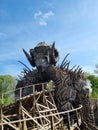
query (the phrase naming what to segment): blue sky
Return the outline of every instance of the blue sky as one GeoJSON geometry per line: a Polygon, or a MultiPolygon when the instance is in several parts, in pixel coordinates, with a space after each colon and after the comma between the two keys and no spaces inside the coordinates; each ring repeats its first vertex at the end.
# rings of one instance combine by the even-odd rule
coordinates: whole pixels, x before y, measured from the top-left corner
{"type": "Polygon", "coordinates": [[[23,66],[19,63],[18,62],[19,60],[26,64],[27,66],[31,68],[31,67],[26,59],[25,55],[23,54],[22,49],[23,47],[28,52],[30,48],[34,48],[38,43],[44,41],[50,44],[52,44],[55,40],[56,46],[56,48],[58,48],[60,55],[60,59],[58,63],[59,63],[63,60],[64,56],[68,53],[70,53],[70,54],[67,59],[71,61],[70,67],[76,65],[82,67],[83,71],[93,73],[95,66],[98,62],[98,0],[60,0],[62,1],[56,0],[4,0],[0,0],[0,74],[9,74],[13,76],[16,76],[20,74],[22,70],[23,66]]]}

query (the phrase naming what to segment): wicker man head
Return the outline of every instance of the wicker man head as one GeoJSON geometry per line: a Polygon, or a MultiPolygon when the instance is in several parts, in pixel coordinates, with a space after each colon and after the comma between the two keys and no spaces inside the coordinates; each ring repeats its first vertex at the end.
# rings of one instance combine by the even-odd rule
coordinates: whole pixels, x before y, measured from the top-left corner
{"type": "Polygon", "coordinates": [[[48,44],[44,42],[40,42],[34,49],[30,49],[29,52],[31,54],[28,54],[23,48],[23,51],[25,54],[29,62],[33,67],[37,67],[38,71],[45,71],[49,65],[54,65],[54,67],[59,59],[59,53],[57,49],[55,47],[55,43],[51,44],[53,45],[48,45],[48,44]]]}

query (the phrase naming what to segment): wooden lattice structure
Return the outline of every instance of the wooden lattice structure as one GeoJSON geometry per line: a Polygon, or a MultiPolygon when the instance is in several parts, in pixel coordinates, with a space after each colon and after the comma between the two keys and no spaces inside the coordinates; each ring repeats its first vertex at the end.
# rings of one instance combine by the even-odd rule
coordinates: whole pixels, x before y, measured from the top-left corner
{"type": "MultiPolygon", "coordinates": [[[[27,86],[27,88],[33,87],[33,92],[31,94],[24,97],[21,96],[22,90],[23,88],[18,90],[20,94],[20,95],[19,99],[15,102],[7,106],[3,106],[1,109],[1,116],[2,130],[9,129],[21,130],[20,129],[26,130],[35,129],[33,130],[39,129],[37,130],[41,129],[43,130],[49,128],[51,123],[51,116],[47,116],[47,115],[51,115],[55,113],[58,113],[57,109],[54,102],[53,98],[49,90],[47,90],[48,84],[43,84],[39,85],[35,85],[27,86]],[[40,87],[40,92],[36,91],[36,87],[40,87]]],[[[62,121],[62,120],[59,115],[57,115],[53,117],[55,127],[57,127],[57,124],[62,121]]]]}
{"type": "MultiPolygon", "coordinates": [[[[54,99],[52,95],[52,91],[51,91],[48,83],[44,83],[40,84],[37,84],[24,87],[28,89],[27,90],[31,87],[32,87],[32,93],[23,97],[22,94],[22,90],[25,88],[21,88],[17,90],[20,94],[18,95],[20,95],[19,99],[18,99],[14,102],[5,106],[4,104],[3,106],[3,94],[2,97],[2,104],[0,108],[1,112],[0,117],[0,130],[73,130],[78,129],[76,130],[81,130],[80,128],[81,124],[84,124],[85,126],[85,123],[83,123],[82,111],[82,107],[81,105],[77,108],[66,111],[60,112],[58,112],[54,99]],[[74,116],[72,117],[73,114],[71,113],[74,113],[74,116]]],[[[87,130],[91,130],[89,129],[84,129],[87,130]]]]}

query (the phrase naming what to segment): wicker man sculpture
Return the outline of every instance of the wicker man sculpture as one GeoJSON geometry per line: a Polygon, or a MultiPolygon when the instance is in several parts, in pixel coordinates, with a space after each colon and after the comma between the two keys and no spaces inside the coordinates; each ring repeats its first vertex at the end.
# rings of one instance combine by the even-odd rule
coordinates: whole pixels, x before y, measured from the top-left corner
{"type": "MultiPolygon", "coordinates": [[[[22,95],[23,96],[30,94],[30,93],[32,90],[28,88],[28,89],[29,90],[25,89],[25,86],[38,83],[49,82],[51,79],[53,82],[55,87],[54,88],[54,94],[53,94],[57,107],[59,111],[64,111],[68,109],[68,105],[74,108],[81,104],[83,105],[84,121],[88,123],[89,122],[93,124],[94,122],[91,109],[88,91],[85,86],[87,85],[87,80],[84,75],[80,67],[74,67],[71,69],[69,69],[69,64],[70,62],[65,58],[69,55],[67,54],[65,57],[61,64],[62,65],[56,65],[59,59],[59,53],[57,49],[55,47],[55,43],[54,43],[51,45],[48,44],[44,42],[40,42],[34,49],[30,49],[30,51],[28,54],[23,48],[23,51],[28,60],[32,67],[36,67],[36,69],[33,69],[31,70],[27,68],[25,68],[23,72],[24,76],[23,76],[20,78],[16,87],[16,89],[19,88],[24,87],[24,89],[22,95]]],[[[19,97],[19,93],[20,92],[16,91],[15,95],[16,101],[19,97]]]]}

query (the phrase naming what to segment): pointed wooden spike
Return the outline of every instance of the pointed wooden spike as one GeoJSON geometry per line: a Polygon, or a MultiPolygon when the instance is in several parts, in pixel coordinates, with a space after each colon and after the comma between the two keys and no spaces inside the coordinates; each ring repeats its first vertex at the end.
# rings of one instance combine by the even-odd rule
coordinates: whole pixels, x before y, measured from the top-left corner
{"type": "Polygon", "coordinates": [[[23,62],[19,61],[18,62],[25,66],[28,70],[28,71],[32,71],[29,69],[30,68],[26,66],[23,62]]]}
{"type": "Polygon", "coordinates": [[[70,60],[67,65],[67,71],[69,68],[70,60]]]}
{"type": "Polygon", "coordinates": [[[27,59],[32,66],[32,59],[30,55],[24,50],[26,49],[23,49],[23,51],[27,59]]]}
{"type": "Polygon", "coordinates": [[[60,66],[62,66],[64,63],[69,54],[70,53],[68,53],[63,60],[60,66]]]}
{"type": "Polygon", "coordinates": [[[67,67],[68,62],[67,59],[61,67],[63,69],[65,69],[66,65],[67,67]]]}
{"type": "Polygon", "coordinates": [[[75,65],[69,70],[71,71],[77,66],[75,65]]]}

